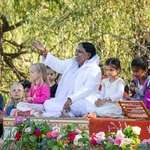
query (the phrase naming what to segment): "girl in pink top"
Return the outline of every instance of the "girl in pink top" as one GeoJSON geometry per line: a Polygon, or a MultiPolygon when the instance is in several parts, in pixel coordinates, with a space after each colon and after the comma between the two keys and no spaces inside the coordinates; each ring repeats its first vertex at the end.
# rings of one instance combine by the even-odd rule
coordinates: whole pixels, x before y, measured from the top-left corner
{"type": "Polygon", "coordinates": [[[46,100],[50,99],[50,89],[47,78],[47,71],[46,66],[42,63],[35,63],[31,65],[30,70],[30,76],[33,84],[32,85],[30,89],[29,96],[26,101],[30,103],[39,104],[43,104],[46,100]]]}
{"type": "Polygon", "coordinates": [[[41,116],[44,109],[43,103],[47,100],[50,99],[50,89],[47,78],[47,71],[46,66],[42,63],[35,63],[31,65],[30,70],[30,75],[32,82],[32,84],[29,93],[29,97],[24,101],[26,102],[21,102],[17,104],[17,110],[20,112],[19,115],[28,116],[41,116]]]}

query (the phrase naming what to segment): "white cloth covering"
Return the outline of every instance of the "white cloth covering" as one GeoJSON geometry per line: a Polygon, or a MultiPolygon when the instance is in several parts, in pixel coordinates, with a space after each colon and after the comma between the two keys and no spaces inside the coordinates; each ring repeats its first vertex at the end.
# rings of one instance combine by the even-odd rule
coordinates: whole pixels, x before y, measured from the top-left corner
{"type": "Polygon", "coordinates": [[[82,116],[87,112],[86,110],[87,106],[89,106],[93,105],[96,99],[95,95],[100,83],[101,75],[100,67],[98,66],[99,62],[99,57],[100,56],[96,55],[94,57],[89,60],[85,61],[85,62],[80,68],[78,62],[76,62],[75,58],[70,59],[66,60],[60,60],[52,55],[52,54],[48,53],[48,54],[45,61],[44,60],[44,64],[48,66],[57,72],[62,74],[62,76],[57,89],[56,93],[55,98],[51,98],[50,100],[45,101],[44,106],[46,112],[42,114],[44,115],[42,116],[49,117],[57,117],[61,116],[61,112],[65,103],[67,99],[67,98],[71,98],[73,105],[72,103],[70,115],[73,116],[82,116]]]}
{"type": "Polygon", "coordinates": [[[44,109],[43,104],[35,104],[23,102],[19,102],[17,105],[17,110],[24,111],[22,112],[34,110],[39,111],[43,111],[44,109]]]}
{"type": "Polygon", "coordinates": [[[102,105],[99,107],[95,106],[90,108],[88,108],[88,112],[93,112],[97,114],[97,116],[102,117],[110,117],[114,118],[121,117],[122,111],[122,110],[118,102],[117,101],[121,100],[123,96],[124,90],[124,88],[125,84],[123,79],[119,78],[113,82],[111,83],[109,82],[109,78],[106,78],[101,81],[102,86],[102,90],[99,97],[102,101],[105,98],[111,97],[109,98],[113,101],[111,102],[106,102],[102,105]]]}

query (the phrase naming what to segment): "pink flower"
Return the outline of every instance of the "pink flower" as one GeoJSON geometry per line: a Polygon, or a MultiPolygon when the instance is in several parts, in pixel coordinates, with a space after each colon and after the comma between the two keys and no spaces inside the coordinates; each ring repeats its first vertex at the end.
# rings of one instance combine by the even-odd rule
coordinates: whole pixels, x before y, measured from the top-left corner
{"type": "Polygon", "coordinates": [[[41,133],[40,130],[35,130],[34,133],[36,137],[39,137],[41,133]]]}
{"type": "Polygon", "coordinates": [[[108,142],[114,143],[114,139],[110,136],[106,139],[108,139],[108,142]]]}
{"type": "Polygon", "coordinates": [[[48,138],[52,138],[52,132],[49,132],[46,134],[48,138]]]}
{"type": "Polygon", "coordinates": [[[18,116],[14,121],[14,124],[17,125],[23,123],[23,117],[22,116],[18,116]]]}
{"type": "Polygon", "coordinates": [[[125,136],[122,132],[122,130],[118,130],[116,134],[116,138],[121,139],[125,137],[125,136]]]}
{"type": "Polygon", "coordinates": [[[95,135],[97,140],[97,143],[101,144],[101,142],[104,138],[105,140],[105,133],[104,132],[100,132],[95,135]]]}
{"type": "Polygon", "coordinates": [[[60,131],[60,127],[56,126],[51,129],[54,131],[59,132],[60,131]]]}
{"type": "Polygon", "coordinates": [[[57,132],[56,131],[52,131],[52,133],[51,131],[52,137],[57,137],[57,132]]]}
{"type": "Polygon", "coordinates": [[[144,144],[147,144],[148,140],[149,139],[145,139],[141,142],[144,144]]]}
{"type": "Polygon", "coordinates": [[[93,146],[96,146],[97,145],[97,141],[93,138],[90,142],[93,146]]]}
{"type": "Polygon", "coordinates": [[[58,135],[60,136],[57,136],[57,142],[61,139],[62,135],[58,135]]]}
{"type": "Polygon", "coordinates": [[[91,137],[93,140],[96,136],[96,133],[93,133],[91,137]]]}
{"type": "Polygon", "coordinates": [[[120,147],[121,143],[122,143],[122,139],[120,138],[116,138],[114,142],[114,145],[116,145],[120,147]]]}
{"type": "Polygon", "coordinates": [[[75,133],[81,134],[83,132],[81,130],[77,129],[75,129],[75,133]]]}
{"type": "Polygon", "coordinates": [[[70,140],[74,140],[74,139],[76,135],[74,132],[70,132],[71,133],[68,133],[69,138],[70,136],[70,140]]]}

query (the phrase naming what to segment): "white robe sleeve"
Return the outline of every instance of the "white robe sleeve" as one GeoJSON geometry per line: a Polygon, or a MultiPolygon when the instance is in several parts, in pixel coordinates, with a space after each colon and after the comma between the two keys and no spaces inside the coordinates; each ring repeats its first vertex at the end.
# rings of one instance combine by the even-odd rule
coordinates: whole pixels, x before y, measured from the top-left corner
{"type": "Polygon", "coordinates": [[[55,71],[59,73],[63,74],[63,73],[66,69],[68,65],[69,64],[73,61],[71,60],[73,59],[61,60],[54,56],[50,53],[48,52],[46,59],[45,60],[42,56],[42,59],[43,63],[51,68],[55,71]]]}
{"type": "Polygon", "coordinates": [[[71,98],[72,102],[74,102],[81,99],[85,99],[87,97],[92,94],[93,90],[94,92],[96,88],[97,90],[100,82],[101,77],[101,73],[97,67],[92,69],[91,69],[85,82],[81,89],[78,90],[78,92],[76,92],[73,94],[67,97],[71,98]]]}

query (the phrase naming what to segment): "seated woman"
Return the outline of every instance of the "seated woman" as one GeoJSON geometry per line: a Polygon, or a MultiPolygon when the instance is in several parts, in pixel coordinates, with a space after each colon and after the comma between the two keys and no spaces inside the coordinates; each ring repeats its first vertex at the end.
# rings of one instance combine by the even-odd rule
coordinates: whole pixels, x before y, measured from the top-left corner
{"type": "Polygon", "coordinates": [[[72,117],[80,117],[87,113],[87,107],[89,107],[94,104],[94,103],[96,99],[95,95],[98,90],[98,87],[100,83],[101,73],[99,66],[98,67],[99,61],[99,57],[96,53],[96,50],[94,45],[88,42],[83,42],[79,44],[76,50],[74,58],[66,60],[60,60],[54,56],[50,53],[48,53],[42,44],[38,42],[32,42],[33,46],[39,50],[41,54],[45,57],[44,63],[51,68],[62,75],[61,79],[58,85],[58,88],[56,92],[55,98],[52,98],[44,103],[45,113],[43,113],[43,116],[53,117],[68,116],[68,115],[72,117]]]}

